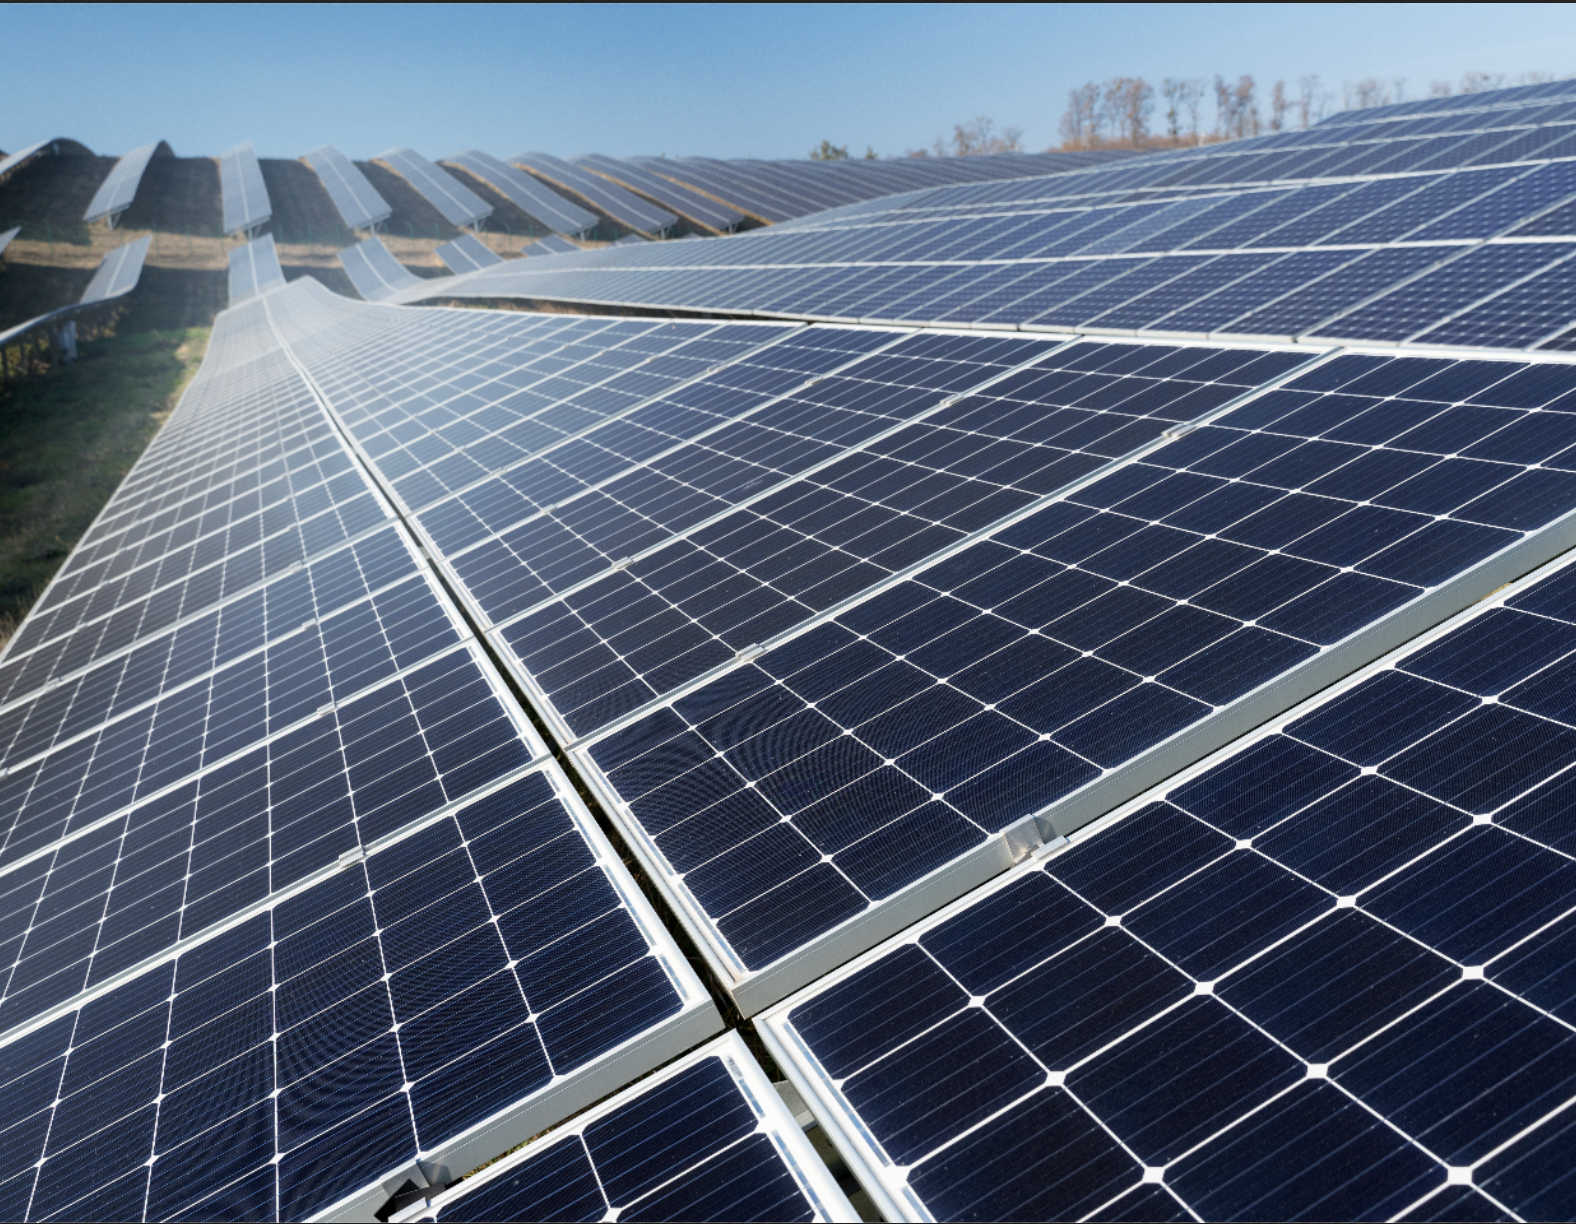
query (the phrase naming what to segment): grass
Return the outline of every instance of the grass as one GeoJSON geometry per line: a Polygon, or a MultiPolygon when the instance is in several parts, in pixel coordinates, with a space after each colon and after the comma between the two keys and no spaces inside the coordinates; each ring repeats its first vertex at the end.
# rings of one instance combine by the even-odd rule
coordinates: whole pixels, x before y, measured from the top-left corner
{"type": "Polygon", "coordinates": [[[210,329],[196,327],[125,334],[79,343],[80,361],[44,376],[27,378],[0,390],[0,641],[3,645],[166,418],[201,361],[210,329]]]}

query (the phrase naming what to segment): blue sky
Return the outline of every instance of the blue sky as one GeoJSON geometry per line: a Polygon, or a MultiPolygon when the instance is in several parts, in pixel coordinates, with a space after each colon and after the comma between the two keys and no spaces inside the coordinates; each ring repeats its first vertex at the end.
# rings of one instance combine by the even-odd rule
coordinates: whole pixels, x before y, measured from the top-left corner
{"type": "Polygon", "coordinates": [[[264,157],[293,157],[327,142],[360,159],[404,143],[436,158],[473,146],[503,157],[522,152],[800,157],[823,138],[888,155],[925,144],[976,114],[1022,128],[1032,150],[1053,145],[1070,87],[1119,75],[1204,77],[1253,74],[1262,85],[1315,72],[1338,94],[1343,80],[1405,78],[1412,95],[1469,70],[1576,75],[1576,7],[1565,5],[1131,5],[839,5],[821,6],[245,6],[7,6],[0,64],[0,150],[63,134],[111,155],[162,137],[181,155],[212,155],[249,138],[264,157]]]}

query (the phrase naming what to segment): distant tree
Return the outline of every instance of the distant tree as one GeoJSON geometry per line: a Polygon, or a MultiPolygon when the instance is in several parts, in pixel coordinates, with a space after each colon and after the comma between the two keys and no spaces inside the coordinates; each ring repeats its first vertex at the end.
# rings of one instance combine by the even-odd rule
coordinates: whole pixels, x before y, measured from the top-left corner
{"type": "Polygon", "coordinates": [[[1096,147],[1099,138],[1098,127],[1102,98],[1102,92],[1097,84],[1091,82],[1069,91],[1067,108],[1060,125],[1064,148],[1081,149],[1096,147]]]}
{"type": "Polygon", "coordinates": [[[1453,87],[1449,81],[1441,80],[1430,81],[1428,97],[1436,98],[1453,96],[1453,87]]]}
{"type": "Polygon", "coordinates": [[[1299,125],[1304,130],[1320,121],[1325,117],[1332,99],[1329,91],[1324,88],[1318,74],[1307,74],[1299,78],[1298,83],[1299,90],[1296,106],[1299,118],[1299,125]]]}
{"type": "Polygon", "coordinates": [[[997,131],[993,120],[987,116],[979,116],[967,123],[955,125],[953,140],[952,155],[961,157],[1016,152],[1021,150],[1022,129],[1008,126],[997,131]]]}
{"type": "Polygon", "coordinates": [[[867,148],[863,157],[864,160],[878,160],[878,154],[874,151],[873,146],[867,145],[867,148]]]}
{"type": "Polygon", "coordinates": [[[1273,85],[1270,101],[1269,129],[1274,132],[1281,132],[1287,128],[1287,115],[1293,106],[1284,81],[1278,79],[1273,85]]]}
{"type": "Polygon", "coordinates": [[[1464,73],[1457,91],[1462,94],[1471,94],[1503,88],[1506,82],[1503,74],[1480,71],[1471,71],[1464,73]]]}
{"type": "Polygon", "coordinates": [[[1260,124],[1255,95],[1255,82],[1253,76],[1244,74],[1233,86],[1217,75],[1214,84],[1217,108],[1216,131],[1221,139],[1238,139],[1259,134],[1260,124]]]}
{"type": "Polygon", "coordinates": [[[834,146],[827,140],[823,140],[818,148],[812,150],[809,155],[811,159],[827,161],[846,160],[849,155],[847,146],[834,146]]]}
{"type": "Polygon", "coordinates": [[[1391,100],[1389,92],[1381,81],[1371,77],[1352,82],[1343,82],[1343,109],[1367,109],[1388,104],[1391,100]]]}
{"type": "Polygon", "coordinates": [[[1104,126],[1108,128],[1117,141],[1135,148],[1142,148],[1147,143],[1149,118],[1153,109],[1154,89],[1142,78],[1117,77],[1105,83],[1102,92],[1104,126]]]}

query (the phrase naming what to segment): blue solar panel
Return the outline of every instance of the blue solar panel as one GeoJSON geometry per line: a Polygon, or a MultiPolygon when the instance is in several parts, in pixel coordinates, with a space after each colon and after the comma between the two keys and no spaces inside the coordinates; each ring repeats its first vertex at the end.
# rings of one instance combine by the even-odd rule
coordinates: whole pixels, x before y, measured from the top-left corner
{"type": "Polygon", "coordinates": [[[680,905],[706,925],[714,958],[750,998],[782,992],[804,947],[858,945],[858,923],[945,866],[999,854],[999,833],[1030,815],[1061,832],[1109,806],[1123,779],[1201,742],[1243,702],[1284,701],[1303,675],[1353,651],[1380,649],[1402,609],[1480,598],[1516,569],[1564,548],[1564,531],[1537,532],[1576,506],[1576,479],[1558,466],[1569,439],[1559,411],[1537,411],[1576,388],[1576,371],[1511,363],[1341,356],[1032,513],[635,721],[597,738],[578,754],[625,818],[680,905]]]}
{"type": "Polygon", "coordinates": [[[61,1212],[93,1218],[187,1215],[296,1218],[384,1197],[383,1180],[408,1177],[419,1155],[435,1175],[477,1146],[494,1152],[606,1093],[600,1068],[641,1038],[676,1051],[718,1025],[702,990],[630,887],[613,854],[553,766],[541,766],[474,802],[448,810],[299,890],[277,894],[256,915],[206,933],[122,984],[45,1017],[44,1025],[2,1047],[14,1118],[37,1109],[13,1136],[16,1172],[0,1188],[10,1218],[41,1219],[61,1212]],[[17,1080],[45,1092],[24,1095],[17,1080]]]}
{"type": "Polygon", "coordinates": [[[1576,635],[1573,571],[1561,561],[1306,706],[1125,810],[1115,822],[1030,865],[764,1018],[763,1033],[821,1116],[890,1199],[918,1204],[933,1218],[1192,1218],[1554,1218],[1569,1214],[1567,1101],[1576,1091],[1569,931],[1576,884],[1566,812],[1576,745],[1567,693],[1576,635]]]}
{"type": "Polygon", "coordinates": [[[448,1220],[601,1220],[615,1210],[621,1220],[825,1220],[858,1218],[737,1034],[706,1046],[432,1201],[429,1210],[406,1218],[448,1220]]]}

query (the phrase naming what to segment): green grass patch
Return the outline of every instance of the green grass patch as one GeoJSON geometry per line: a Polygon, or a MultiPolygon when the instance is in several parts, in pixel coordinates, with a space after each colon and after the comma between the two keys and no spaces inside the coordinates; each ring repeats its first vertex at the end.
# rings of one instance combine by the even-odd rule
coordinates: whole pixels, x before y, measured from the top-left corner
{"type": "Polygon", "coordinates": [[[0,388],[0,645],[5,642],[162,424],[202,359],[210,332],[206,327],[177,330],[147,331],[82,342],[77,363],[0,388]]]}

